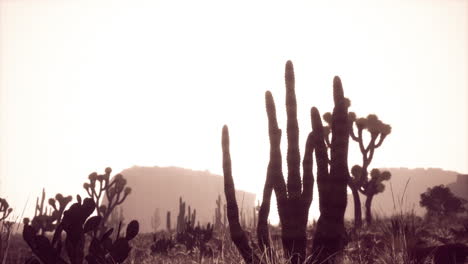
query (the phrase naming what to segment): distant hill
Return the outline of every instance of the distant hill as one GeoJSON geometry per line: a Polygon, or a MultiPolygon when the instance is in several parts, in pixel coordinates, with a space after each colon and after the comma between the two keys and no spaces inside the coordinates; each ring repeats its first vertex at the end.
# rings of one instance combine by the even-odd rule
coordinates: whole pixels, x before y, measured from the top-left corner
{"type": "MultiPolygon", "coordinates": [[[[460,197],[468,198],[468,175],[460,175],[456,172],[430,168],[426,169],[391,168],[389,169],[380,169],[390,171],[392,175],[391,180],[384,183],[386,187],[384,192],[373,197],[373,209],[374,215],[385,216],[389,216],[402,210],[408,212],[413,209],[416,214],[421,216],[425,214],[425,209],[419,206],[420,197],[421,193],[425,192],[429,188],[438,185],[443,184],[451,189],[454,194],[460,197]],[[406,183],[407,184],[406,191],[404,192],[406,183]],[[393,199],[392,196],[392,189],[393,191],[393,199]]],[[[345,215],[346,218],[350,219],[354,218],[354,207],[352,195],[348,195],[348,204],[345,215]]],[[[365,203],[365,196],[361,195],[361,202],[365,203]]],[[[364,219],[364,206],[362,206],[363,214],[364,219]]]]}
{"type": "MultiPolygon", "coordinates": [[[[124,217],[126,222],[136,218],[140,223],[140,228],[141,232],[151,232],[152,228],[150,222],[156,208],[159,208],[161,223],[159,227],[161,229],[166,227],[166,215],[167,211],[171,211],[171,224],[174,229],[179,208],[179,197],[197,211],[197,221],[203,224],[213,221],[216,204],[216,200],[220,194],[224,205],[225,203],[223,180],[222,176],[212,174],[207,171],[198,171],[174,167],[140,167],[137,166],[124,170],[120,173],[127,179],[127,184],[133,190],[122,205],[124,217]]],[[[243,208],[248,210],[246,215],[250,216],[257,197],[253,194],[237,190],[236,195],[240,209],[243,200],[243,208]]]]}

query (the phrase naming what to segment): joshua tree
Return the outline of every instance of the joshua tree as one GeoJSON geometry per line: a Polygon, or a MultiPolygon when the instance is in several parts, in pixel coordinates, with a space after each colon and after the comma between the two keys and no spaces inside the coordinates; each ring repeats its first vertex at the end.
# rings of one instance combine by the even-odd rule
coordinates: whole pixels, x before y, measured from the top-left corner
{"type": "MultiPolygon", "coordinates": [[[[372,200],[374,195],[383,191],[385,187],[382,183],[383,180],[388,180],[391,176],[388,170],[382,173],[383,177],[371,177],[369,181],[368,174],[368,168],[374,156],[375,149],[379,148],[382,144],[384,140],[391,132],[391,126],[382,122],[376,115],[372,114],[368,115],[367,118],[357,118],[354,112],[348,113],[348,121],[351,138],[358,143],[363,158],[362,165],[357,165],[353,166],[348,183],[353,195],[355,223],[356,228],[362,227],[362,213],[359,192],[366,196],[366,222],[370,225],[372,221],[371,206],[372,200]],[[362,136],[365,129],[370,133],[370,139],[366,147],[362,136]],[[357,129],[357,133],[354,132],[354,125],[357,129]]],[[[324,128],[325,139],[328,147],[330,144],[328,138],[330,131],[329,125],[324,128]]],[[[330,125],[333,116],[329,112],[324,114],[323,119],[330,125]]]]}
{"type": "Polygon", "coordinates": [[[123,203],[126,198],[131,192],[131,188],[126,186],[126,181],[122,175],[118,174],[110,181],[110,174],[113,170],[109,167],[105,169],[105,174],[99,175],[95,172],[91,173],[88,178],[89,178],[89,183],[84,183],[83,186],[90,198],[92,198],[96,207],[98,215],[102,217],[102,221],[100,221],[100,231],[104,232],[106,227],[106,223],[108,219],[115,207],[123,203]],[[104,193],[107,200],[107,205],[101,204],[104,193]]]}
{"type": "Polygon", "coordinates": [[[372,114],[367,116],[367,118],[360,118],[356,119],[356,115],[353,113],[349,113],[350,131],[350,135],[352,139],[358,143],[363,159],[362,166],[356,165],[352,168],[352,176],[349,181],[349,185],[352,191],[355,207],[355,223],[356,227],[360,227],[362,225],[361,214],[361,206],[359,196],[356,190],[357,190],[366,196],[366,220],[367,224],[372,224],[371,204],[374,195],[383,191],[385,187],[382,183],[382,181],[390,179],[391,175],[388,171],[380,173],[380,171],[374,171],[374,174],[371,173],[371,179],[368,178],[368,168],[373,158],[375,150],[381,146],[384,140],[391,132],[391,126],[382,122],[376,115],[372,114]],[[370,133],[370,140],[367,146],[365,146],[363,138],[363,131],[366,130],[370,133]],[[357,134],[354,133],[354,124],[357,128],[357,134]]]}
{"type": "MultiPolygon", "coordinates": [[[[346,188],[349,175],[347,163],[349,132],[347,109],[350,103],[344,96],[340,78],[334,77],[333,90],[335,106],[331,126],[332,137],[331,148],[331,160],[329,160],[324,139],[322,123],[319,112],[315,107],[311,109],[312,132],[308,134],[303,161],[303,176],[301,184],[300,167],[299,138],[293,67],[292,63],[288,60],[285,73],[286,89],[287,132],[288,146],[287,157],[288,175],[287,182],[283,179],[281,149],[280,151],[281,131],[277,124],[275,104],[271,92],[267,91],[265,95],[268,121],[270,144],[270,160],[268,166],[262,201],[259,212],[257,230],[257,236],[260,249],[268,254],[270,249],[268,225],[267,220],[269,215],[271,195],[274,189],[277,198],[278,210],[282,231],[282,243],[286,258],[291,258],[291,263],[302,263],[306,258],[306,229],[309,208],[312,201],[312,196],[314,180],[313,171],[313,160],[312,156],[314,149],[317,163],[317,178],[320,201],[320,216],[312,246],[313,259],[319,263],[335,263],[340,260],[337,257],[344,247],[345,230],[344,225],[344,214],[346,206],[346,188]]],[[[265,263],[250,246],[246,235],[239,222],[239,211],[235,196],[235,189],[232,176],[228,127],[224,125],[222,135],[224,185],[227,204],[227,212],[231,237],[246,263],[265,263]]]]}

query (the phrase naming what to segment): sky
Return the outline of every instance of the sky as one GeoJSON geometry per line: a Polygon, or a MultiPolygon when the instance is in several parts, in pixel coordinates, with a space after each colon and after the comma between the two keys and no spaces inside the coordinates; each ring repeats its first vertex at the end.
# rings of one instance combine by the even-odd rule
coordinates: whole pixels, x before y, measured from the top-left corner
{"type": "MultiPolygon", "coordinates": [[[[287,60],[292,60],[295,68],[301,147],[303,153],[306,136],[311,130],[309,112],[314,105],[323,113],[332,111],[332,81],[336,74],[342,79],[345,94],[351,101],[350,109],[360,117],[373,113],[392,126],[392,132],[376,152],[371,167],[434,167],[468,174],[468,1],[446,0],[279,1],[149,0],[0,0],[0,197],[7,198],[18,216],[25,207],[29,213],[44,186],[49,197],[58,192],[68,195],[83,194],[82,186],[91,172],[103,173],[106,167],[112,167],[115,173],[133,166],[176,166],[222,174],[221,131],[224,124],[229,125],[234,179],[237,187],[261,195],[267,167],[269,148],[264,96],[265,90],[273,91],[280,127],[285,125],[284,92],[284,67],[287,60]]],[[[360,162],[358,145],[350,143],[350,166],[360,162]]],[[[316,198],[311,214],[318,215],[316,198]]],[[[283,157],[287,149],[283,138],[283,157]]]]}

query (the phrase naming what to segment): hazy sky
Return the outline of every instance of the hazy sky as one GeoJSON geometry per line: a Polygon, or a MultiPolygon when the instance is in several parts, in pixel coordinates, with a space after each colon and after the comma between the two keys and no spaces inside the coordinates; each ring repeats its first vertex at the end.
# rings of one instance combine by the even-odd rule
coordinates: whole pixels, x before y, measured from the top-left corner
{"type": "MultiPolygon", "coordinates": [[[[151,166],[177,166],[222,174],[221,149],[221,129],[224,124],[229,124],[234,177],[237,187],[261,194],[266,172],[269,151],[264,92],[271,89],[275,98],[280,126],[284,127],[284,64],[290,58],[295,66],[302,153],[306,136],[310,129],[309,109],[316,105],[322,113],[332,110],[332,80],[335,75],[341,76],[346,96],[352,100],[351,110],[359,116],[375,113],[394,129],[377,152],[371,167],[436,167],[468,174],[468,1],[445,0],[365,1],[243,1],[71,0],[0,0],[0,197],[6,197],[19,213],[29,197],[31,207],[44,185],[50,197],[58,192],[74,195],[81,191],[88,174],[94,171],[102,172],[109,165],[116,172],[134,165],[151,166]]],[[[357,144],[351,143],[350,166],[360,161],[357,144]]]]}

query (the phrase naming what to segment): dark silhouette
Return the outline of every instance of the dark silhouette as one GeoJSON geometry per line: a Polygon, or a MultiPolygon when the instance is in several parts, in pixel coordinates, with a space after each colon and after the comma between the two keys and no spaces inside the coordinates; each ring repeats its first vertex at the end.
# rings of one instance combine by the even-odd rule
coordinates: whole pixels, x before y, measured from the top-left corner
{"type": "MultiPolygon", "coordinates": [[[[429,188],[442,184],[448,187],[457,196],[468,200],[468,184],[466,184],[468,177],[464,177],[456,172],[432,168],[416,168],[412,169],[404,168],[380,168],[381,171],[389,171],[391,174],[391,178],[386,184],[385,191],[375,196],[372,201],[372,211],[374,215],[376,214],[381,218],[390,217],[396,214],[410,211],[419,216],[426,215],[426,209],[419,204],[420,198],[420,194],[425,192],[429,188]]],[[[345,217],[350,220],[354,220],[354,203],[349,202],[347,206],[345,217]]],[[[348,196],[348,202],[354,198],[350,192],[348,196]]],[[[365,196],[360,195],[362,201],[365,196]]],[[[364,203],[362,202],[362,208],[364,208],[364,203]]]]}
{"type": "MultiPolygon", "coordinates": [[[[281,226],[281,237],[285,256],[291,259],[291,263],[302,263],[306,258],[306,229],[309,208],[312,201],[312,193],[314,180],[312,166],[313,159],[312,154],[315,149],[317,164],[317,177],[320,200],[320,209],[321,213],[314,238],[312,251],[314,260],[320,263],[335,263],[345,244],[344,213],[346,206],[346,189],[349,175],[347,161],[349,134],[348,118],[347,109],[350,103],[344,96],[340,79],[335,77],[333,87],[335,107],[333,113],[333,120],[331,124],[332,137],[331,148],[331,160],[328,157],[320,114],[316,108],[311,109],[311,118],[313,131],[308,135],[303,162],[303,180],[301,184],[300,169],[300,158],[298,142],[298,128],[293,65],[288,60],[285,71],[288,150],[287,154],[288,176],[287,183],[283,177],[280,145],[281,139],[281,131],[278,127],[274,101],[270,92],[266,91],[266,104],[268,120],[270,143],[270,160],[268,165],[262,203],[259,211],[257,233],[260,249],[269,254],[269,237],[267,221],[269,215],[271,194],[273,189],[276,195],[281,226]]],[[[228,128],[224,125],[222,136],[223,162],[223,168],[225,180],[225,191],[229,224],[232,239],[246,263],[262,263],[263,261],[252,249],[245,233],[239,222],[239,212],[236,200],[231,165],[228,128]]]]}
{"type": "Polygon", "coordinates": [[[88,178],[90,183],[84,183],[83,186],[90,198],[93,199],[98,215],[102,217],[99,228],[101,233],[105,231],[107,227],[106,224],[113,211],[117,206],[122,204],[131,192],[131,187],[126,186],[127,182],[125,178],[119,173],[110,180],[110,174],[113,170],[109,167],[105,169],[105,174],[99,175],[95,172],[91,173],[88,178]],[[101,197],[105,197],[105,201],[103,198],[101,201],[101,197]],[[100,203],[103,200],[105,204],[100,203]]]}
{"type": "Polygon", "coordinates": [[[464,199],[456,197],[450,190],[449,188],[443,185],[439,185],[432,188],[428,188],[426,192],[421,194],[420,205],[426,208],[429,216],[434,216],[439,217],[446,216],[450,216],[456,213],[462,212],[464,209],[463,205],[466,201],[464,199]]]}
{"type": "MultiPolygon", "coordinates": [[[[109,230],[102,235],[98,237],[98,230],[103,218],[99,215],[88,218],[94,211],[96,206],[94,202],[91,198],[85,198],[82,203],[81,197],[77,194],[77,201],[67,210],[59,218],[59,223],[56,227],[51,241],[44,235],[38,235],[39,230],[34,226],[29,224],[29,220],[25,218],[24,223],[23,238],[36,256],[45,264],[67,264],[60,254],[63,245],[71,264],[81,264],[86,259],[87,263],[93,264],[102,263],[121,263],[127,258],[131,248],[128,242],[134,238],[139,232],[139,225],[137,221],[133,220],[128,224],[125,237],[120,237],[120,229],[118,230],[115,242],[110,239],[113,229],[109,230]],[[90,236],[92,240],[87,251],[88,255],[85,258],[85,234],[90,236]],[[62,240],[62,232],[66,231],[66,237],[64,243],[62,240]]],[[[27,263],[40,263],[32,258],[27,263]]]]}
{"type": "Polygon", "coordinates": [[[348,185],[352,191],[354,206],[355,228],[360,228],[362,225],[362,213],[359,192],[366,196],[366,221],[369,226],[372,222],[371,206],[373,198],[376,194],[383,192],[385,188],[382,181],[390,179],[391,174],[387,171],[380,173],[380,171],[374,171],[374,174],[371,173],[371,178],[369,181],[368,172],[368,168],[374,156],[375,149],[379,148],[382,144],[384,140],[391,132],[391,126],[382,122],[377,116],[372,114],[367,116],[367,118],[356,118],[356,114],[350,111],[349,116],[350,134],[351,138],[359,144],[359,148],[363,158],[362,165],[354,165],[351,171],[351,177],[349,178],[348,185]],[[363,131],[366,130],[370,133],[371,138],[367,145],[364,144],[363,131]],[[354,132],[354,126],[357,126],[357,133],[354,132]]]}

